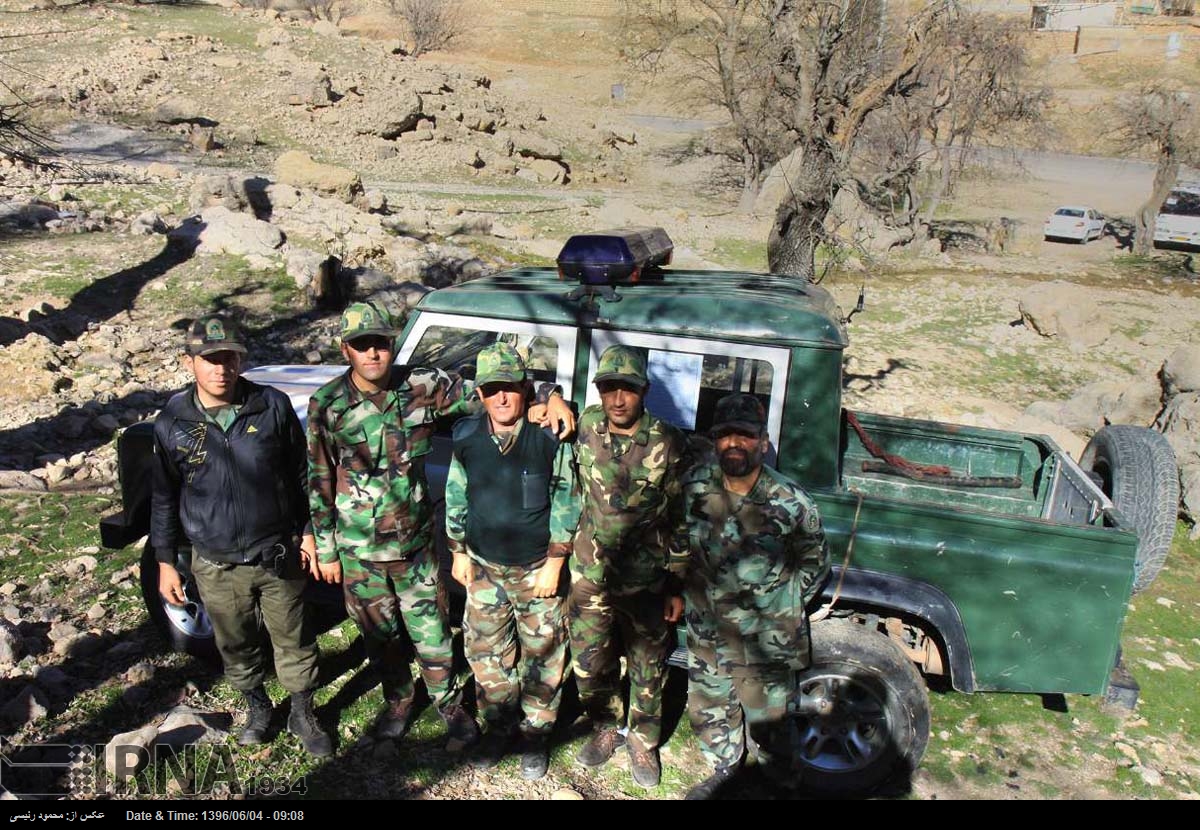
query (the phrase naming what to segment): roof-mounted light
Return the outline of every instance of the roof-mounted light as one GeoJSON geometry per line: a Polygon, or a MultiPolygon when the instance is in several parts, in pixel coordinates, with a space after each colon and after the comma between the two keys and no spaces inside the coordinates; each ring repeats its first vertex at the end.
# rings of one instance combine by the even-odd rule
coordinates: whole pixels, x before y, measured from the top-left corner
{"type": "Polygon", "coordinates": [[[575,235],[568,239],[557,259],[560,279],[576,281],[585,286],[608,286],[638,282],[672,261],[673,243],[662,227],[632,227],[575,235]]]}

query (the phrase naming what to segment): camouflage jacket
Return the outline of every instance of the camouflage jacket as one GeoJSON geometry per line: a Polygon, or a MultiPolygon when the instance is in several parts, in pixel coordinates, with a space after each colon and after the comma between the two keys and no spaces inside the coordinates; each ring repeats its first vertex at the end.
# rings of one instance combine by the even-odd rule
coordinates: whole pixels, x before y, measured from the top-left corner
{"type": "MultiPolygon", "coordinates": [[[[549,556],[567,556],[580,516],[580,499],[576,480],[574,446],[567,441],[558,445],[548,482],[549,492],[549,556]]],[[[445,487],[446,529],[449,549],[454,553],[466,553],[467,520],[470,507],[468,500],[468,477],[466,469],[456,454],[452,459],[445,487]]],[[[509,451],[511,442],[506,447],[493,433],[492,439],[501,455],[509,451]]],[[[516,426],[513,437],[525,428],[538,428],[528,424],[522,419],[516,426]]],[[[486,419],[486,412],[477,416],[486,419]]]]}
{"type": "Polygon", "coordinates": [[[576,454],[579,479],[584,495],[582,516],[574,547],[573,573],[617,594],[630,594],[645,590],[677,593],[688,562],[687,532],[682,487],[683,474],[689,463],[688,443],[682,431],[644,411],[633,436],[620,436],[609,433],[606,415],[599,405],[586,408],[579,422],[576,454]]]}
{"type": "Polygon", "coordinates": [[[387,561],[405,558],[432,540],[432,511],[427,494],[423,458],[430,450],[435,417],[472,410],[472,398],[462,379],[441,370],[394,366],[381,410],[352,383],[349,370],[320,388],[310,399],[307,425],[310,505],[319,562],[332,563],[341,555],[369,561],[387,561]]]}
{"type": "Polygon", "coordinates": [[[771,664],[802,668],[809,663],[808,619],[805,607],[819,589],[829,571],[829,552],[817,507],[806,491],[771,468],[764,467],[754,488],[744,498],[725,489],[719,464],[702,464],[689,473],[685,486],[691,554],[686,587],[688,636],[716,650],[718,670],[733,675],[749,673],[756,666],[771,664]]]}

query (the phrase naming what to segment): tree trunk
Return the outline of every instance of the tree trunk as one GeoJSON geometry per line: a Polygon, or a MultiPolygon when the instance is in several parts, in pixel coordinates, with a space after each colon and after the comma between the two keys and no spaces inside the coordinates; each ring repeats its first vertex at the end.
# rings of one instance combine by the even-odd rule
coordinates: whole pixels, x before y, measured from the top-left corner
{"type": "Polygon", "coordinates": [[[787,179],[788,190],[777,210],[768,241],[768,269],[773,274],[793,276],[811,281],[815,273],[815,255],[817,247],[824,235],[824,224],[838,189],[835,180],[835,173],[840,167],[829,144],[819,142],[804,147],[801,162],[796,172],[787,179]]]}
{"type": "Polygon", "coordinates": [[[1135,227],[1133,253],[1147,256],[1152,253],[1157,214],[1162,204],[1178,180],[1180,164],[1174,152],[1166,148],[1160,151],[1151,195],[1139,210],[1135,218],[1135,227]]]}
{"type": "Polygon", "coordinates": [[[743,187],[738,206],[738,213],[752,213],[760,191],[763,178],[762,164],[760,159],[754,154],[749,151],[743,150],[743,187]]]}

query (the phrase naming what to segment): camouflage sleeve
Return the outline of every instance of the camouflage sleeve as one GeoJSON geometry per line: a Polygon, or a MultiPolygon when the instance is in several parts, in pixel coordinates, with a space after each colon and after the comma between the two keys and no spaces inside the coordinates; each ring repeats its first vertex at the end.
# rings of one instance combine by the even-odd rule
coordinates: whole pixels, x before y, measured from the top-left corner
{"type": "Polygon", "coordinates": [[[453,455],[445,487],[445,519],[447,540],[449,549],[452,554],[467,553],[465,541],[468,506],[467,499],[467,477],[466,472],[457,455],[453,455]]]}
{"type": "Polygon", "coordinates": [[[686,578],[689,562],[690,543],[687,519],[687,507],[684,483],[691,465],[691,457],[686,439],[681,438],[675,442],[672,462],[665,483],[667,525],[670,535],[668,542],[666,567],[669,574],[667,586],[670,593],[679,593],[686,578]]]}
{"type": "Polygon", "coordinates": [[[472,414],[480,410],[481,405],[474,393],[474,385],[457,374],[436,368],[417,367],[409,370],[407,382],[411,390],[411,398],[404,414],[405,426],[411,429],[432,423],[437,417],[461,414],[472,414]]]}
{"type": "Polygon", "coordinates": [[[797,500],[798,514],[796,524],[788,539],[788,545],[791,556],[801,580],[801,588],[804,606],[808,604],[822,585],[830,569],[830,552],[817,507],[810,498],[797,500]]]}
{"type": "Polygon", "coordinates": [[[561,442],[558,447],[551,480],[550,541],[549,556],[564,557],[569,553],[579,520],[582,507],[582,497],[577,483],[574,453],[574,445],[569,442],[561,442]]]}
{"type": "Polygon", "coordinates": [[[338,561],[336,546],[336,449],[333,445],[331,437],[324,428],[322,413],[318,400],[310,398],[307,423],[308,475],[308,493],[312,530],[315,536],[318,561],[324,565],[338,561]]]}

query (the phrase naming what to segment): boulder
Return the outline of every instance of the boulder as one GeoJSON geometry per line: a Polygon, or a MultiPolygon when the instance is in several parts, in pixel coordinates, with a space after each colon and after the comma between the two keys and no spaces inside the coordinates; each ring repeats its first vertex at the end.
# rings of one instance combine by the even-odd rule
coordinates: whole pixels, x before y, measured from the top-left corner
{"type": "Polygon", "coordinates": [[[513,133],[496,134],[498,139],[507,143],[511,143],[513,153],[524,157],[560,161],[562,157],[561,147],[556,143],[535,134],[521,131],[513,133]]]}
{"type": "Polygon", "coordinates": [[[134,775],[146,766],[151,758],[151,751],[156,741],[158,730],[153,726],[147,726],[140,729],[116,735],[107,744],[104,749],[104,759],[105,769],[109,776],[118,781],[122,781],[134,775]]]}
{"type": "Polygon", "coordinates": [[[15,664],[21,657],[24,651],[22,638],[16,626],[6,620],[0,620],[0,666],[15,664]]]}
{"type": "Polygon", "coordinates": [[[284,183],[332,196],[346,203],[352,202],[363,190],[361,180],[357,173],[349,169],[315,162],[306,152],[294,150],[285,153],[277,159],[274,172],[277,179],[284,183]]]}
{"type": "Polygon", "coordinates": [[[33,476],[29,472],[18,470],[5,470],[0,472],[0,490],[30,490],[43,491],[47,488],[45,482],[33,476]]]}
{"type": "Polygon", "coordinates": [[[60,350],[47,338],[40,334],[31,333],[0,350],[0,376],[6,380],[0,386],[0,404],[5,408],[18,405],[25,405],[30,401],[53,397],[56,382],[62,377],[58,371],[63,361],[60,350]]]}
{"type": "Polygon", "coordinates": [[[163,179],[173,180],[181,177],[180,171],[173,165],[161,162],[151,162],[146,168],[146,173],[150,176],[163,179]]]}
{"type": "Polygon", "coordinates": [[[320,71],[311,76],[296,78],[287,96],[287,104],[295,106],[318,107],[328,106],[334,101],[334,97],[330,77],[326,72],[320,71]]]}
{"type": "Polygon", "coordinates": [[[410,90],[388,90],[388,95],[374,97],[360,104],[355,114],[354,129],[360,134],[371,134],[386,139],[395,139],[403,133],[414,130],[423,116],[423,101],[420,95],[410,90]]]}
{"type": "Polygon", "coordinates": [[[218,121],[206,115],[203,107],[196,101],[185,96],[171,96],[159,102],[155,109],[153,115],[154,119],[160,123],[173,124],[193,124],[210,127],[218,125],[218,121]]]}
{"type": "Polygon", "coordinates": [[[42,693],[36,686],[26,685],[19,693],[0,710],[0,718],[19,728],[44,718],[48,713],[47,705],[42,693]]]}
{"type": "Polygon", "coordinates": [[[1200,345],[1187,344],[1179,347],[1164,362],[1161,372],[1165,394],[1169,396],[1181,392],[1185,393],[1200,391],[1200,345]]]}
{"type": "Polygon", "coordinates": [[[323,293],[321,286],[326,286],[335,278],[340,265],[338,258],[328,254],[324,254],[305,249],[294,248],[285,253],[285,265],[288,275],[292,277],[297,287],[306,291],[316,284],[315,295],[323,293]]]}
{"type": "Polygon", "coordinates": [[[1110,329],[1094,299],[1093,293],[1087,288],[1063,281],[1057,280],[1052,282],[1035,284],[1021,293],[1019,300],[1020,315],[1025,325],[1045,337],[1060,337],[1067,341],[1073,349],[1094,347],[1105,341],[1110,334],[1110,329]]]}
{"type": "Polygon", "coordinates": [[[233,721],[229,713],[204,711],[185,706],[178,706],[170,712],[162,724],[158,727],[157,742],[177,749],[189,744],[210,743],[223,743],[228,736],[233,721]]]}
{"type": "Polygon", "coordinates": [[[189,209],[196,214],[209,207],[220,206],[235,212],[245,211],[251,208],[251,198],[246,188],[245,179],[227,174],[218,174],[198,177],[194,180],[189,196],[189,209]]]}
{"type": "Polygon", "coordinates": [[[211,207],[202,211],[199,217],[190,217],[168,235],[171,239],[183,242],[195,242],[197,253],[225,253],[246,256],[271,257],[284,241],[283,234],[277,227],[243,213],[235,213],[224,207],[211,207]]]}
{"type": "Polygon", "coordinates": [[[23,230],[36,230],[42,228],[49,222],[59,220],[59,212],[55,207],[37,202],[7,202],[0,205],[0,227],[5,227],[23,230]]]}
{"type": "Polygon", "coordinates": [[[168,230],[166,225],[162,218],[155,211],[144,211],[138,215],[130,225],[130,233],[134,235],[142,235],[165,234],[168,230]]]}
{"type": "Polygon", "coordinates": [[[532,159],[526,166],[519,169],[517,175],[527,179],[531,176],[521,174],[532,174],[532,180],[542,183],[565,183],[568,171],[562,163],[543,159],[532,159]]]}
{"type": "Polygon", "coordinates": [[[273,183],[266,188],[266,195],[268,202],[272,209],[289,209],[295,207],[300,201],[303,193],[293,185],[273,183]]]}

